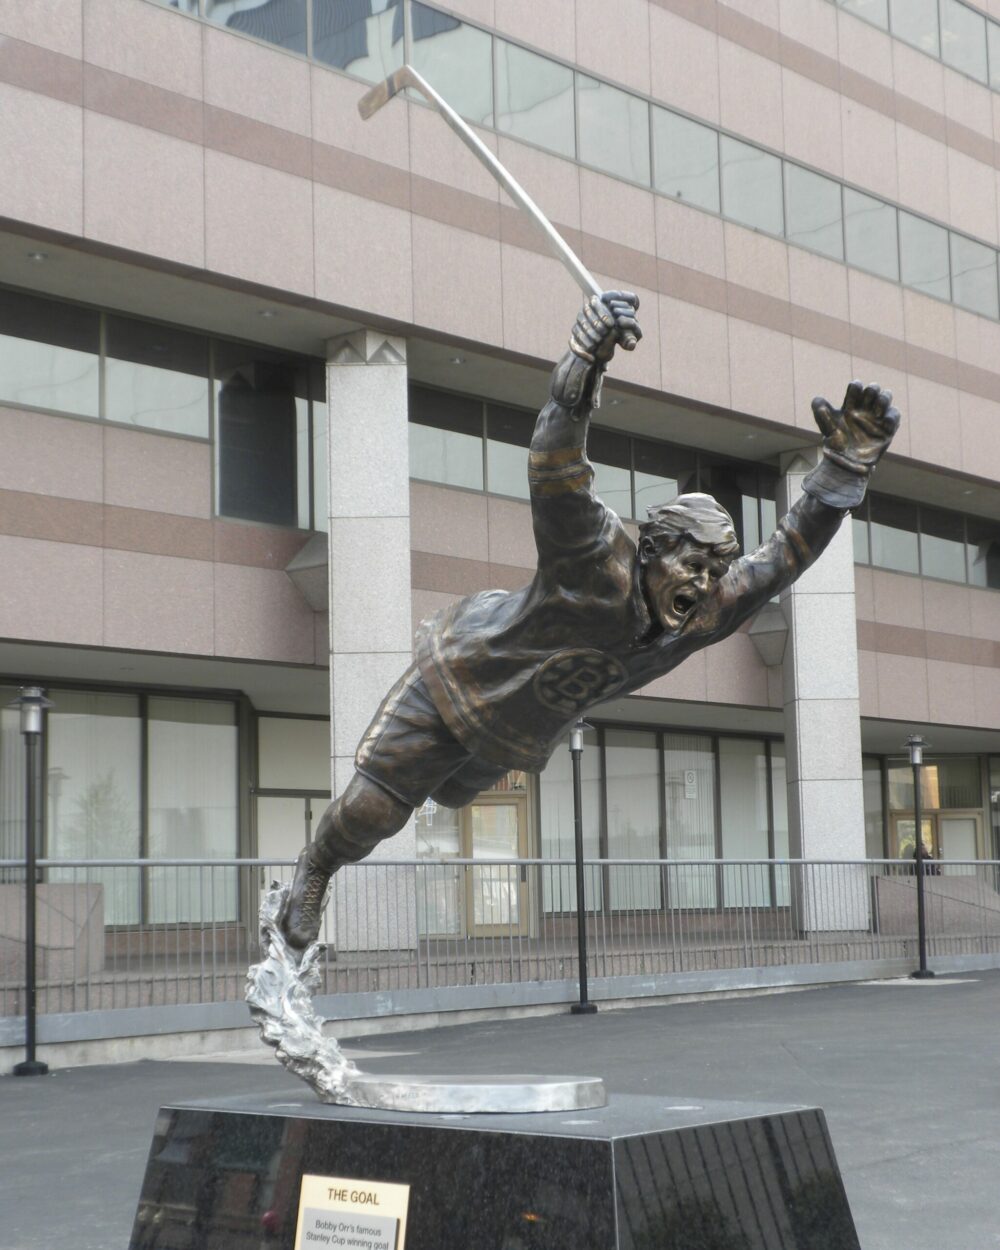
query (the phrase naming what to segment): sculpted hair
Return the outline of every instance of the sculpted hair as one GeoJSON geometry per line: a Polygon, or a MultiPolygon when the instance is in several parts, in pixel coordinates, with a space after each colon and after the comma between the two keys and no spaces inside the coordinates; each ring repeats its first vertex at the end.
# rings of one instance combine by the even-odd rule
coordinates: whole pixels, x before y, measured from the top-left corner
{"type": "Polygon", "coordinates": [[[701,493],[692,493],[679,496],[669,504],[652,506],[647,509],[648,520],[639,526],[640,540],[650,538],[659,550],[671,550],[683,540],[688,539],[710,548],[715,556],[734,557],[740,553],[732,518],[712,496],[701,493]]]}

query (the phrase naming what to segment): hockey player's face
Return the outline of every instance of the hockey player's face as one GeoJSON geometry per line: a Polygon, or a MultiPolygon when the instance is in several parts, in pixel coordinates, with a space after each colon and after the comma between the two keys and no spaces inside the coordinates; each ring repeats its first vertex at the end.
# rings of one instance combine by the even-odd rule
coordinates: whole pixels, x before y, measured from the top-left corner
{"type": "Polygon", "coordinates": [[[677,631],[686,623],[710,594],[729,566],[730,558],[715,555],[710,547],[685,539],[671,551],[651,551],[644,553],[643,571],[646,594],[660,624],[666,631],[677,631]]]}

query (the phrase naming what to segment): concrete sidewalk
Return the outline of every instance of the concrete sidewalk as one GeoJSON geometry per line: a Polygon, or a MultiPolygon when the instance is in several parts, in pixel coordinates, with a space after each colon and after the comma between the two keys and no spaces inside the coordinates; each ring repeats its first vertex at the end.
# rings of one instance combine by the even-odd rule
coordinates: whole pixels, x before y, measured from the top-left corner
{"type": "MultiPolygon", "coordinates": [[[[592,1018],[563,1015],[370,1036],[344,1046],[363,1068],[377,1072],[490,1074],[523,1072],[596,1074],[612,1092],[818,1105],[825,1110],[864,1250],[985,1250],[1000,1246],[1000,1203],[996,1179],[1000,1165],[1000,971],[921,982],[879,982],[616,1011],[604,1010],[592,1018]]],[[[58,1071],[46,1078],[0,1078],[0,1245],[6,1250],[123,1250],[127,1245],[156,1113],[161,1103],[253,1091],[303,1090],[263,1049],[214,1061],[148,1062],[58,1071]]]]}

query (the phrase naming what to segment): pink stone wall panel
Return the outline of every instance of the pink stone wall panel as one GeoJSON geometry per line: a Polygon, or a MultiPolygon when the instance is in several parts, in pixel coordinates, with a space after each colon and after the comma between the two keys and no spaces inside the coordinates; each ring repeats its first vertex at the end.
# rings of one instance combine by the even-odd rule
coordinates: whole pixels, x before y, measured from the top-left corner
{"type": "Polygon", "coordinates": [[[207,149],[205,154],[206,218],[206,264],[208,269],[290,292],[313,294],[313,235],[312,184],[309,180],[207,149]]]}
{"type": "Polygon", "coordinates": [[[841,101],[841,125],[843,140],[844,176],[845,180],[874,195],[883,196],[895,202],[899,192],[896,164],[896,129],[894,119],[845,96],[841,101]]]}
{"type": "Polygon", "coordinates": [[[582,69],[592,68],[599,76],[646,94],[650,92],[650,50],[648,0],[617,0],[613,6],[602,0],[576,0],[576,60],[582,69]]]}
{"type": "MultiPolygon", "coordinates": [[[[442,120],[437,111],[426,105],[410,105],[409,118],[411,173],[440,184],[442,192],[448,187],[467,192],[488,201],[499,203],[500,193],[498,183],[458,137],[442,120]]],[[[491,151],[497,152],[497,136],[490,131],[478,130],[477,135],[491,151]]]]}
{"type": "Polygon", "coordinates": [[[489,557],[491,562],[532,570],[536,566],[537,556],[533,534],[530,508],[527,503],[495,497],[488,497],[489,557]]]}
{"type": "Polygon", "coordinates": [[[191,97],[200,98],[202,91],[202,25],[156,5],[125,0],[87,0],[83,5],[84,48],[87,61],[118,73],[191,97]]]}
{"type": "Polygon", "coordinates": [[[947,223],[949,212],[948,177],[948,162],[947,149],[944,144],[898,122],[896,139],[899,187],[899,201],[903,206],[947,223]]]}
{"type": "Polygon", "coordinates": [[[969,637],[972,629],[971,600],[978,593],[967,587],[929,579],[922,579],[923,609],[923,622],[925,630],[969,637]]]}
{"type": "Polygon", "coordinates": [[[654,99],[680,107],[684,112],[711,123],[719,123],[719,108],[718,39],[714,33],[655,5],[649,4],[651,80],[651,91],[654,99]]]}
{"type": "Polygon", "coordinates": [[[102,641],[102,554],[99,548],[0,535],[0,567],[3,571],[3,593],[0,597],[0,637],[32,641],[63,642],[79,645],[99,645],[102,641]]]}
{"type": "Polygon", "coordinates": [[[917,291],[903,288],[903,297],[905,338],[908,345],[950,357],[955,354],[956,347],[955,324],[955,309],[951,304],[932,298],[917,291]]]}
{"type": "Polygon", "coordinates": [[[548,218],[562,228],[579,229],[581,220],[581,204],[580,169],[573,163],[506,137],[500,136],[497,155],[515,179],[525,188],[530,188],[530,194],[548,218]]]}
{"type": "Polygon", "coordinates": [[[959,395],[962,441],[962,468],[969,473],[994,480],[1000,479],[1000,404],[963,392],[959,395]]]}
{"type": "Polygon", "coordinates": [[[973,723],[975,715],[975,670],[972,666],[928,659],[927,666],[929,715],[932,722],[949,724],[966,725],[973,723]]]}
{"type": "Polygon", "coordinates": [[[855,586],[856,614],[859,621],[874,621],[874,604],[873,571],[870,567],[855,564],[855,586]]]}
{"type": "Polygon", "coordinates": [[[411,221],[407,212],[316,183],[314,191],[316,248],[316,297],[344,306],[403,321],[411,321],[413,314],[411,243],[411,221]]]}
{"type": "Polygon", "coordinates": [[[879,716],[890,719],[924,721],[930,717],[928,698],[927,661],[921,658],[880,653],[877,657],[877,676],[879,716]]]}
{"type": "Polygon", "coordinates": [[[456,601],[460,596],[414,588],[412,591],[411,606],[412,626],[414,635],[422,622],[428,619],[441,609],[456,601]]]}
{"type": "Polygon", "coordinates": [[[860,708],[861,716],[877,717],[879,713],[878,686],[878,657],[875,653],[859,649],[858,657],[860,708]]]}
{"type": "Polygon", "coordinates": [[[707,699],[708,674],[706,652],[702,651],[694,654],[672,671],[643,687],[641,692],[643,696],[701,702],[707,699]]]}
{"type": "Polygon", "coordinates": [[[870,275],[856,269],[848,268],[849,319],[852,324],[897,339],[903,339],[905,335],[903,289],[896,283],[870,275]]]}
{"type": "Polygon", "coordinates": [[[909,391],[909,374],[889,367],[882,361],[873,361],[855,353],[852,357],[851,377],[862,380],[866,384],[873,382],[890,391],[893,397],[893,403],[901,413],[901,422],[893,441],[893,451],[895,455],[906,456],[910,455],[910,437],[911,433],[909,391]]]}
{"type": "Polygon", "coordinates": [[[975,725],[996,729],[1000,724],[1000,668],[974,668],[975,701],[974,705],[975,725]]]}
{"type": "Polygon", "coordinates": [[[1000,356],[1000,324],[984,317],[956,308],[954,312],[954,324],[957,356],[960,361],[991,372],[1000,356]]]}
{"type": "MultiPolygon", "coordinates": [[[[567,339],[568,322],[572,315],[569,310],[579,303],[582,297],[577,286],[561,264],[554,258],[504,244],[501,249],[503,344],[510,351],[547,360],[557,360],[563,353],[567,339]],[[539,318],[539,292],[544,292],[547,306],[566,308],[566,314],[561,320],[555,316],[539,318]]],[[[614,371],[615,380],[620,379],[618,353],[614,371]]]]}
{"type": "Polygon", "coordinates": [[[104,555],[105,606],[104,611],[104,644],[110,647],[207,655],[213,654],[213,565],[208,562],[117,550],[105,550],[104,555]]]}
{"type": "Polygon", "coordinates": [[[719,278],[726,278],[725,224],[720,218],[664,197],[654,197],[657,256],[662,259],[672,261],[687,268],[719,278]]]}
{"type": "Polygon", "coordinates": [[[412,550],[482,561],[489,561],[487,498],[484,494],[415,482],[410,483],[410,537],[412,550]]]}
{"type": "Polygon", "coordinates": [[[211,517],[212,479],[211,447],[209,443],[108,426],[104,430],[105,503],[196,517],[211,517]]]}
{"type": "Polygon", "coordinates": [[[214,652],[219,656],[309,664],[315,663],[314,614],[283,571],[224,565],[215,565],[215,631],[214,652]]]}
{"type": "Polygon", "coordinates": [[[840,126],[830,124],[838,115],[840,97],[827,87],[787,68],[782,70],[782,98],[785,151],[790,159],[802,161],[838,179],[843,176],[843,147],[840,126]]]}
{"type": "Polygon", "coordinates": [[[838,55],[838,24],[836,11],[824,0],[779,0],[779,27],[783,36],[835,60],[838,55]]]}
{"type": "Polygon", "coordinates": [[[89,111],[84,123],[84,178],[85,232],[88,238],[200,268],[205,258],[204,201],[204,152],[200,146],[89,111]]]}
{"type": "Polygon", "coordinates": [[[744,632],[738,632],[712,647],[706,660],[707,670],[706,697],[711,702],[758,706],[768,706],[767,670],[748,634],[744,632]]]}
{"type": "Polygon", "coordinates": [[[782,300],[789,300],[788,245],[781,241],[727,221],[724,225],[726,268],[727,282],[782,300]]]}
{"type": "Polygon", "coordinates": [[[729,329],[732,405],[735,410],[786,424],[791,424],[793,381],[791,336],[735,318],[729,318],[729,329]]]}
{"type": "Polygon", "coordinates": [[[963,433],[959,415],[959,391],[954,387],[945,386],[911,374],[908,383],[908,409],[909,440],[911,455],[916,459],[939,467],[961,469],[963,461],[963,433]],[[941,438],[942,430],[950,431],[948,438],[941,438]]]}
{"type": "Polygon", "coordinates": [[[727,40],[721,40],[719,47],[720,100],[720,118],[722,127],[746,139],[780,151],[784,144],[781,69],[777,63],[727,40]]]}
{"type": "Polygon", "coordinates": [[[852,271],[845,265],[796,247],[788,247],[789,296],[793,305],[809,309],[844,322],[849,321],[849,275],[852,271]]]}
{"type": "Polygon", "coordinates": [[[409,107],[400,97],[394,106],[382,109],[366,122],[356,108],[364,88],[358,82],[314,65],[311,71],[312,137],[318,142],[357,154],[372,160],[406,169],[409,165],[409,107]]]}
{"type": "Polygon", "coordinates": [[[419,325],[448,334],[495,343],[502,340],[500,242],[419,218],[414,218],[412,224],[414,321],[419,325]]]}
{"type": "Polygon", "coordinates": [[[0,83],[0,169],[4,170],[0,184],[0,216],[76,235],[81,234],[83,215],[83,165],[82,110],[77,106],[0,83]]]}
{"type": "Polygon", "coordinates": [[[0,487],[66,498],[101,502],[103,489],[102,430],[98,424],[0,407],[0,487]]]}
{"type": "MultiPolygon", "coordinates": [[[[971,622],[970,631],[972,637],[1000,642],[1000,595],[995,591],[976,589],[970,589],[969,594],[969,605],[971,622]]],[[[996,708],[1000,712],[1000,703],[996,708]]]]}
{"type": "Polygon", "coordinates": [[[951,147],[947,154],[947,172],[948,211],[945,220],[959,230],[971,234],[977,239],[997,245],[998,240],[996,179],[996,169],[951,147]]]}
{"type": "Polygon", "coordinates": [[[206,103],[299,134],[309,134],[311,129],[310,68],[306,60],[254,40],[206,25],[204,29],[204,95],[206,103]]]}
{"type": "Polygon", "coordinates": [[[945,106],[944,85],[945,67],[931,57],[895,37],[891,42],[893,61],[892,86],[896,92],[917,102],[937,113],[943,113],[945,106]]]}
{"type": "MultiPolygon", "coordinates": [[[[843,65],[874,81],[891,85],[893,72],[892,55],[892,40],[888,32],[883,32],[863,21],[859,21],[854,14],[839,10],[837,34],[839,57],[843,65]]],[[[790,0],[790,7],[795,7],[795,0],[790,0]]]]}
{"type": "Polygon", "coordinates": [[[615,275],[594,270],[594,278],[605,290],[624,286],[640,298],[639,317],[644,336],[640,345],[631,352],[618,350],[612,365],[615,380],[648,388],[655,391],[661,387],[661,350],[664,345],[660,330],[659,317],[659,299],[657,293],[636,282],[622,283],[615,280],[615,275]]]}
{"type": "Polygon", "coordinates": [[[71,57],[80,57],[82,50],[82,0],[47,0],[43,3],[26,3],[22,0],[0,0],[0,30],[3,34],[48,48],[71,57]]]}
{"type": "Polygon", "coordinates": [[[699,307],[662,295],[658,298],[662,346],[662,389],[669,393],[710,403],[724,408],[730,405],[729,321],[723,313],[699,307]]]}
{"type": "Polygon", "coordinates": [[[792,342],[794,391],[793,396],[793,409],[794,423],[811,433],[817,429],[811,406],[812,399],[816,396],[826,397],[836,409],[840,404],[847,385],[853,377],[852,360],[848,354],[815,345],[803,339],[794,338],[792,342]]]}
{"type": "Polygon", "coordinates": [[[575,59],[576,43],[576,6],[574,0],[547,0],[542,5],[536,0],[503,0],[495,6],[495,22],[497,31],[533,48],[550,53],[571,63],[575,59]]]}
{"type": "Polygon", "coordinates": [[[897,625],[911,628],[922,629],[924,625],[923,614],[923,587],[919,578],[877,569],[871,569],[874,606],[873,619],[880,624],[897,625]]]}

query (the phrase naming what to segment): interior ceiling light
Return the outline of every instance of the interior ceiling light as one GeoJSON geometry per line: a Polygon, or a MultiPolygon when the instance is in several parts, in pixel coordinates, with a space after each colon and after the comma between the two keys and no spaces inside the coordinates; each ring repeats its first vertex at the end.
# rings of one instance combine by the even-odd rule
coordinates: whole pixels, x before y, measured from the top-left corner
{"type": "Polygon", "coordinates": [[[463,365],[465,362],[465,358],[459,356],[455,356],[449,359],[452,365],[463,365]]]}
{"type": "Polygon", "coordinates": [[[258,311],[258,316],[265,319],[274,319],[278,314],[276,310],[272,308],[265,308],[258,311]]]}
{"type": "Polygon", "coordinates": [[[41,251],[32,251],[27,254],[28,259],[35,263],[44,263],[48,258],[48,254],[41,251]]]}

